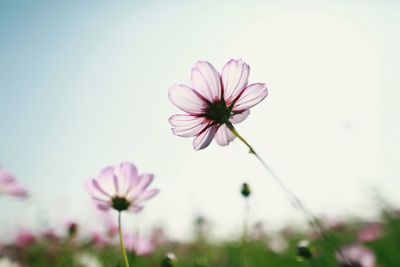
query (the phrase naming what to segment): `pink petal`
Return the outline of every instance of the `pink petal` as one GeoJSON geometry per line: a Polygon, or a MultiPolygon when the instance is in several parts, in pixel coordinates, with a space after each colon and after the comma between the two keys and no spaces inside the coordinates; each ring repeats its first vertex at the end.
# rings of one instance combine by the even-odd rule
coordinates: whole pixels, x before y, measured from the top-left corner
{"type": "Polygon", "coordinates": [[[126,193],[134,186],[138,183],[139,179],[137,171],[137,169],[134,164],[133,164],[129,162],[124,162],[120,164],[119,171],[121,177],[120,181],[121,185],[121,192],[126,193]]]}
{"type": "Polygon", "coordinates": [[[111,197],[111,195],[104,190],[95,179],[92,179],[92,184],[93,188],[97,190],[97,193],[100,193],[104,195],[104,196],[111,197]]]}
{"type": "Polygon", "coordinates": [[[93,180],[95,179],[91,179],[87,181],[86,180],[85,186],[87,190],[92,197],[101,199],[106,200],[104,199],[109,199],[110,197],[102,192],[100,192],[93,184],[93,180]]]}
{"type": "Polygon", "coordinates": [[[5,185],[13,183],[15,183],[17,182],[14,176],[8,172],[4,170],[0,170],[0,185],[5,185]]]}
{"type": "Polygon", "coordinates": [[[7,190],[9,195],[22,198],[27,197],[28,197],[28,192],[25,188],[20,185],[16,185],[16,186],[11,188],[7,190]]]}
{"type": "Polygon", "coordinates": [[[245,88],[239,98],[234,105],[233,110],[234,111],[244,111],[254,106],[260,102],[266,97],[268,93],[266,85],[263,83],[255,83],[245,88]]]}
{"type": "Polygon", "coordinates": [[[247,118],[247,117],[250,113],[250,111],[248,110],[245,111],[238,114],[233,115],[229,120],[231,123],[236,124],[241,122],[247,118]]]}
{"type": "Polygon", "coordinates": [[[206,102],[191,88],[187,86],[183,85],[173,85],[169,90],[169,98],[172,103],[181,110],[190,114],[201,114],[206,106],[206,102]]]}
{"type": "Polygon", "coordinates": [[[136,213],[141,211],[143,208],[143,206],[136,205],[132,205],[129,209],[129,211],[136,213]]]}
{"type": "Polygon", "coordinates": [[[232,59],[223,67],[222,74],[222,80],[224,88],[224,98],[227,103],[230,103],[246,88],[248,80],[250,69],[249,65],[248,65],[241,59],[236,60],[232,59]]]}
{"type": "Polygon", "coordinates": [[[142,201],[147,200],[153,197],[159,193],[159,190],[157,189],[154,189],[147,191],[139,195],[137,199],[135,200],[138,201],[142,201]]]}
{"type": "Polygon", "coordinates": [[[99,210],[104,211],[108,211],[111,207],[109,205],[101,203],[97,203],[96,206],[99,210]]]}
{"type": "Polygon", "coordinates": [[[109,203],[108,200],[101,198],[97,198],[99,197],[92,196],[92,198],[96,203],[107,204],[109,203]]]}
{"type": "Polygon", "coordinates": [[[110,166],[105,168],[99,173],[97,179],[96,177],[96,182],[101,189],[106,193],[111,196],[115,195],[116,193],[114,179],[114,175],[116,175],[117,174],[116,169],[114,166],[110,166]]]}
{"type": "Polygon", "coordinates": [[[127,195],[127,196],[129,199],[134,198],[142,193],[142,191],[144,191],[154,179],[154,175],[152,174],[143,174],[139,176],[139,182],[127,195]]]}
{"type": "Polygon", "coordinates": [[[212,102],[215,100],[221,100],[221,81],[219,73],[216,70],[209,62],[203,61],[198,61],[192,71],[191,80],[192,78],[192,85],[195,90],[209,101],[212,102]]]}
{"type": "Polygon", "coordinates": [[[212,126],[205,130],[195,138],[193,142],[193,146],[195,150],[200,150],[206,148],[211,142],[215,135],[217,128],[218,127],[212,126]]]}
{"type": "Polygon", "coordinates": [[[223,125],[219,127],[214,137],[216,141],[219,145],[224,146],[228,145],[230,141],[232,141],[235,137],[229,129],[224,125],[223,125]]]}
{"type": "Polygon", "coordinates": [[[118,195],[119,192],[119,184],[118,177],[115,175],[113,175],[113,180],[115,191],[118,195]]]}
{"type": "Polygon", "coordinates": [[[202,117],[200,117],[189,115],[175,115],[171,117],[170,117],[169,121],[172,126],[174,127],[172,130],[174,134],[183,137],[190,137],[198,135],[207,125],[208,123],[206,119],[202,117]]]}
{"type": "Polygon", "coordinates": [[[97,178],[100,179],[108,179],[114,175],[115,167],[113,166],[109,166],[105,168],[100,171],[100,173],[99,173],[97,178]]]}

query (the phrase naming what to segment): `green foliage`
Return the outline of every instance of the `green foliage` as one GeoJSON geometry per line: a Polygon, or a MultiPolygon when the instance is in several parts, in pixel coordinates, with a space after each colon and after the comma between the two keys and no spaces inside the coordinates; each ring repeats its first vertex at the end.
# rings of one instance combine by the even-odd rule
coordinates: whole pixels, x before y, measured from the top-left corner
{"type": "MultiPolygon", "coordinates": [[[[159,246],[158,250],[151,255],[138,257],[131,253],[129,255],[129,260],[132,267],[153,267],[157,266],[186,267],[266,267],[270,266],[279,267],[311,266],[332,267],[338,267],[335,257],[335,251],[332,244],[342,247],[357,242],[357,232],[365,223],[355,221],[350,223],[345,223],[339,228],[333,228],[327,229],[328,242],[324,239],[316,237],[311,239],[309,248],[312,253],[312,258],[298,258],[298,247],[299,241],[310,237],[310,233],[299,232],[283,233],[288,243],[288,249],[279,253],[273,252],[268,245],[271,238],[268,234],[262,235],[245,240],[229,241],[214,243],[207,242],[207,237],[198,241],[182,243],[172,242],[167,242],[159,246]],[[171,252],[176,255],[176,259],[170,261],[165,257],[171,252]]],[[[81,267],[77,258],[82,254],[92,255],[100,261],[104,267],[114,267],[123,266],[123,260],[118,245],[110,245],[99,249],[88,243],[66,238],[52,241],[42,239],[34,245],[27,248],[21,248],[11,245],[3,247],[4,255],[19,262],[22,266],[39,267],[81,267]]],[[[376,254],[379,267],[389,267],[400,266],[400,218],[398,213],[390,210],[383,210],[382,215],[383,235],[377,240],[363,244],[376,254]]]]}

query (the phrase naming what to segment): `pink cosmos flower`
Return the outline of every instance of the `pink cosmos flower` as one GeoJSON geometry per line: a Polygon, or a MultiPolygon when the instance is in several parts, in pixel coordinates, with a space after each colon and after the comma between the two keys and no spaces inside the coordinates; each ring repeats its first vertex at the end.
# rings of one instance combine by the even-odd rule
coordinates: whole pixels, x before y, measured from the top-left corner
{"type": "Polygon", "coordinates": [[[137,169],[133,163],[125,162],[117,166],[111,166],[107,167],[101,171],[96,179],[91,179],[87,184],[88,190],[99,209],[103,211],[107,211],[111,208],[120,211],[127,210],[133,212],[138,212],[143,209],[142,202],[155,196],[160,191],[157,189],[147,189],[154,178],[153,174],[146,174],[138,175],[137,169]]]}
{"type": "Polygon", "coordinates": [[[25,230],[20,230],[18,234],[17,235],[15,242],[15,245],[20,248],[25,248],[32,245],[36,242],[37,238],[36,237],[31,231],[25,230]]]}
{"type": "Polygon", "coordinates": [[[383,228],[381,224],[377,223],[374,223],[367,225],[358,231],[358,240],[361,242],[366,242],[364,243],[371,242],[375,241],[379,239],[380,239],[383,233],[383,228]]]}
{"type": "Polygon", "coordinates": [[[118,226],[114,218],[110,216],[110,213],[106,213],[102,212],[101,214],[101,218],[104,222],[105,232],[106,236],[110,239],[114,238],[118,233],[119,229],[118,230],[118,226]]]}
{"type": "Polygon", "coordinates": [[[19,184],[13,175],[7,171],[3,169],[0,169],[0,194],[8,195],[20,198],[27,198],[28,196],[28,192],[23,186],[19,184]]]}
{"type": "Polygon", "coordinates": [[[124,236],[125,245],[127,250],[133,253],[138,256],[143,256],[148,255],[154,252],[156,248],[156,243],[151,240],[143,238],[139,238],[139,236],[137,235],[132,234],[128,234],[124,236]]]}
{"type": "Polygon", "coordinates": [[[221,74],[209,63],[205,61],[198,61],[192,71],[191,75],[192,87],[184,85],[174,85],[169,90],[169,98],[172,103],[187,114],[180,114],[171,116],[169,121],[172,126],[172,132],[176,135],[183,137],[195,137],[193,143],[194,149],[198,150],[203,149],[209,145],[214,138],[220,146],[225,146],[236,137],[226,125],[230,125],[242,122],[249,114],[249,109],[259,103],[267,96],[268,92],[265,83],[256,83],[248,85],[248,80],[250,68],[247,64],[240,59],[236,60],[232,59],[223,68],[221,74]]]}
{"type": "Polygon", "coordinates": [[[91,234],[91,239],[90,237],[91,242],[96,248],[100,249],[106,246],[107,244],[107,240],[104,238],[102,234],[96,231],[93,231],[91,234]]]}
{"type": "Polygon", "coordinates": [[[49,228],[47,229],[42,233],[42,237],[47,240],[50,241],[54,242],[59,240],[59,237],[58,236],[53,229],[49,228]]]}
{"type": "Polygon", "coordinates": [[[336,258],[338,262],[341,267],[376,267],[376,258],[373,252],[367,248],[363,246],[358,244],[354,244],[343,248],[340,255],[340,253],[336,253],[336,258]]]}

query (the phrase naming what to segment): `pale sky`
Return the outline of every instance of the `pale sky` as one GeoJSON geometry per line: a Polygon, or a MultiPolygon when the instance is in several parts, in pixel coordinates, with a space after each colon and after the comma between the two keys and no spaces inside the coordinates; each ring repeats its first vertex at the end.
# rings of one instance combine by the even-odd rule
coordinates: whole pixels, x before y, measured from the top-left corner
{"type": "Polygon", "coordinates": [[[317,214],[375,216],[374,190],[395,204],[400,204],[399,126],[400,46],[400,4],[396,1],[300,1],[211,1],[179,3],[181,1],[143,3],[128,1],[70,1],[62,3],[34,1],[1,1],[0,6],[0,164],[15,175],[31,191],[32,199],[26,202],[0,197],[0,219],[4,233],[12,232],[17,227],[53,226],[72,218],[93,226],[97,218],[83,184],[107,165],[128,161],[134,162],[141,172],[150,172],[156,175],[154,186],[161,190],[160,195],[146,203],[144,211],[138,215],[125,215],[125,226],[143,231],[161,223],[172,238],[186,238],[190,232],[194,215],[203,214],[212,222],[215,236],[222,237],[239,232],[242,224],[244,205],[238,192],[242,182],[248,182],[255,192],[250,201],[252,221],[264,221],[270,229],[289,221],[304,222],[304,217],[292,208],[286,197],[256,160],[238,140],[225,148],[213,143],[201,152],[192,150],[192,140],[173,136],[167,119],[179,111],[167,99],[168,88],[175,83],[190,84],[190,70],[197,60],[208,60],[219,70],[232,58],[241,58],[251,66],[249,82],[266,82],[270,95],[251,111],[251,115],[237,127],[287,185],[317,214]]]}

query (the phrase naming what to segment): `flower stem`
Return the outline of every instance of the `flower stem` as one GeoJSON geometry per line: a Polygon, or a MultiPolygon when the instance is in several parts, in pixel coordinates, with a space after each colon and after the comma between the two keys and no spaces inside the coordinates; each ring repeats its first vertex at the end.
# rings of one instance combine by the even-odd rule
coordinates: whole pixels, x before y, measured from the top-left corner
{"type": "Polygon", "coordinates": [[[254,149],[238,132],[234,127],[231,122],[227,121],[225,124],[232,133],[248,147],[249,153],[254,155],[261,163],[264,167],[269,173],[273,179],[287,195],[292,203],[294,207],[302,211],[308,218],[310,225],[319,232],[322,236],[333,249],[343,256],[341,251],[339,247],[328,237],[325,231],[315,215],[311,212],[297,196],[286,186],[283,182],[272,170],[263,159],[258,155],[254,149]]]}
{"type": "Polygon", "coordinates": [[[118,224],[119,230],[120,244],[124,260],[125,264],[125,267],[129,267],[129,264],[127,255],[124,242],[122,231],[121,218],[121,212],[118,212],[118,224]]]}

